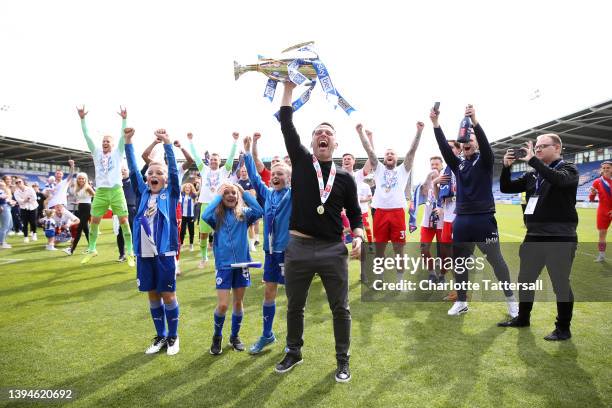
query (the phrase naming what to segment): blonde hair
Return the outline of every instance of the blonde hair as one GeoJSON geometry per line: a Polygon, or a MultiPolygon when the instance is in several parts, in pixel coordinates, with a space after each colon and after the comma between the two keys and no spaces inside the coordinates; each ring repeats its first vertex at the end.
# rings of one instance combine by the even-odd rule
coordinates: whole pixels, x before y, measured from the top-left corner
{"type": "MultiPolygon", "coordinates": [[[[237,192],[237,202],[234,211],[236,218],[240,221],[244,221],[244,207],[245,207],[241,189],[238,185],[234,184],[235,183],[223,182],[219,188],[220,191],[224,191],[224,187],[228,186],[233,189],[237,192]]],[[[215,213],[217,221],[217,229],[221,228],[225,219],[226,211],[224,204],[221,201],[215,210],[215,213]]]]}
{"type": "Polygon", "coordinates": [[[292,171],[291,167],[286,164],[285,162],[281,161],[271,166],[271,170],[272,170],[277,167],[281,167],[282,170],[286,173],[289,178],[291,177],[292,171]]]}
{"type": "Polygon", "coordinates": [[[75,184],[75,194],[77,193],[84,188],[86,188],[88,185],[89,180],[87,174],[83,172],[81,172],[77,174],[77,175],[74,182],[75,184]],[[84,177],[85,182],[84,183],[82,187],[79,187],[78,180],[79,177],[84,177]]]}
{"type": "Polygon", "coordinates": [[[55,211],[54,209],[45,209],[44,211],[45,217],[50,218],[54,215],[55,211]]]}
{"type": "Polygon", "coordinates": [[[182,185],[181,192],[184,194],[187,186],[191,187],[191,191],[190,196],[191,194],[194,198],[196,194],[195,192],[196,192],[194,185],[191,183],[186,183],[182,185]]]}

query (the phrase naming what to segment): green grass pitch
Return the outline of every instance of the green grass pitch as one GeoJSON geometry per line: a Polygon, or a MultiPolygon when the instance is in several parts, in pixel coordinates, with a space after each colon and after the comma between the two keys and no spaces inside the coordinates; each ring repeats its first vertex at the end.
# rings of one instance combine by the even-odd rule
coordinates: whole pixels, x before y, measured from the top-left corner
{"type": "MultiPolygon", "coordinates": [[[[0,388],[75,389],[74,407],[310,407],[405,407],[612,407],[612,372],[610,303],[576,303],[570,342],[546,343],[542,337],[553,329],[555,303],[535,303],[531,329],[499,329],[494,324],[506,317],[504,303],[470,303],[471,311],[460,318],[447,316],[449,302],[411,303],[365,303],[360,301],[359,266],[355,260],[350,263],[350,289],[352,320],[351,371],[354,379],[346,385],[334,382],[335,361],[331,315],[320,280],[313,281],[306,310],[304,363],[283,376],[272,371],[283,355],[286,303],[284,289],[279,291],[275,332],[280,341],[258,357],[228,349],[229,317],[224,330],[224,353],[214,358],[208,352],[212,334],[212,315],[216,302],[213,268],[197,270],[198,252],[183,252],[181,259],[183,274],[177,282],[181,316],[179,329],[181,352],[172,358],[164,354],[147,356],[143,353],[154,334],[146,295],[137,291],[134,269],[115,262],[117,251],[110,224],[105,221],[99,241],[99,255],[86,268],[79,264],[86,241],[82,241],[75,256],[43,250],[44,240],[24,245],[20,236],[8,237],[13,249],[0,251],[1,335],[0,388]]],[[[247,290],[241,338],[249,345],[261,334],[262,270],[253,272],[253,286],[247,290]]],[[[501,241],[521,241],[524,234],[519,206],[499,205],[497,215],[501,241]]],[[[579,241],[596,242],[595,209],[580,209],[579,241]]],[[[43,406],[59,406],[67,403],[47,403],[43,406]]],[[[4,399],[0,405],[17,405],[4,399]]],[[[417,232],[409,240],[418,241],[417,232]]]]}

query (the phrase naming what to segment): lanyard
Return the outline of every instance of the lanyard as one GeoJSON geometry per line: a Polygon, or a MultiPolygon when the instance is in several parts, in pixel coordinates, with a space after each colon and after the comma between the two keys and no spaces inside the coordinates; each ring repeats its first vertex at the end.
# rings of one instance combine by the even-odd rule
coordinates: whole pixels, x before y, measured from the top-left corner
{"type": "MultiPolygon", "coordinates": [[[[538,173],[536,181],[536,195],[539,195],[540,188],[543,181],[543,179],[538,173]]],[[[560,165],[564,163],[563,159],[562,161],[561,159],[556,165],[551,168],[553,169],[557,169],[560,165]]]]}

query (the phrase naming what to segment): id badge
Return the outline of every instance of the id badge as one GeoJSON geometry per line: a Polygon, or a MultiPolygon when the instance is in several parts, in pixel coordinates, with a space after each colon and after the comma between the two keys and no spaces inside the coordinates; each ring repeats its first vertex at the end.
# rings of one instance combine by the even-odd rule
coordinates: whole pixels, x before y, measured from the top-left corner
{"type": "Polygon", "coordinates": [[[524,214],[527,215],[533,215],[538,201],[539,196],[531,196],[526,206],[524,214]]]}

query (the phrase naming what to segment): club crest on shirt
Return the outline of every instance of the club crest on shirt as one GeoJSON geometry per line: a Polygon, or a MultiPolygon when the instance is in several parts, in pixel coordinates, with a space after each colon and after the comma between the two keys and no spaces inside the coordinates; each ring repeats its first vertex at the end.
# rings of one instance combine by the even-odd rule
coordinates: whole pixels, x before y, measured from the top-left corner
{"type": "Polygon", "coordinates": [[[164,193],[162,193],[161,195],[160,193],[160,198],[161,200],[165,200],[167,197],[168,196],[164,193]]]}

